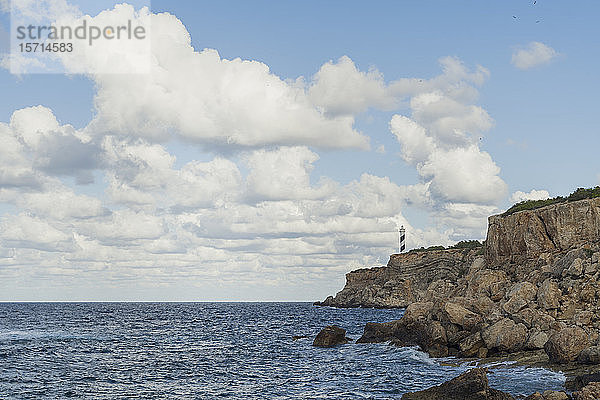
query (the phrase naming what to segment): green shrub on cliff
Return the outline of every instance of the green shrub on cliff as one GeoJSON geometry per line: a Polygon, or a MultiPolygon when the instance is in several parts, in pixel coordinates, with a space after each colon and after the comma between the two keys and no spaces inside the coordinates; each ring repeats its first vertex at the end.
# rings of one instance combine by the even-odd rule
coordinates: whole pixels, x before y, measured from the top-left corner
{"type": "Polygon", "coordinates": [[[558,196],[553,198],[542,200],[528,200],[517,203],[508,209],[503,215],[506,216],[513,214],[520,211],[537,209],[543,207],[550,205],[593,198],[600,197],[600,186],[593,188],[579,188],[567,197],[558,196]]]}
{"type": "Polygon", "coordinates": [[[461,241],[456,244],[453,246],[449,247],[449,249],[472,249],[482,247],[483,245],[480,241],[476,240],[464,240],[466,241],[461,241]]]}
{"type": "Polygon", "coordinates": [[[423,247],[412,249],[408,252],[421,252],[439,250],[445,250],[445,247],[440,245],[438,246],[431,246],[427,248],[423,247]]]}
{"type": "Polygon", "coordinates": [[[465,249],[471,249],[478,248],[483,246],[483,244],[477,240],[467,240],[465,241],[461,241],[452,246],[447,248],[441,245],[435,246],[431,246],[427,248],[423,247],[410,250],[409,252],[422,252],[438,250],[465,249]]]}

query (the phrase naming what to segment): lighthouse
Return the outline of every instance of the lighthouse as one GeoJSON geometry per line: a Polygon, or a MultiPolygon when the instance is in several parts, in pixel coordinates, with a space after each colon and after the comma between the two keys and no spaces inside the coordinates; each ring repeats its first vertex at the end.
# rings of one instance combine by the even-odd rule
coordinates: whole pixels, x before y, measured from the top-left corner
{"type": "Polygon", "coordinates": [[[406,247],[405,242],[406,236],[405,231],[406,233],[404,226],[400,226],[402,227],[398,228],[398,243],[399,253],[402,253],[405,249],[406,247]]]}

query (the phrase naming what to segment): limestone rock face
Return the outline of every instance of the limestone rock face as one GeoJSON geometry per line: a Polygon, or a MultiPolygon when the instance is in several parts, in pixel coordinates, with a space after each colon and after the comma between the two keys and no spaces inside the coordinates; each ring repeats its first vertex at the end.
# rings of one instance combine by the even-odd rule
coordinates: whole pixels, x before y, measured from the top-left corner
{"type": "Polygon", "coordinates": [[[506,400],[515,399],[510,395],[489,387],[485,369],[479,368],[474,368],[451,380],[440,385],[418,392],[404,394],[401,400],[506,400]]]}
{"type": "Polygon", "coordinates": [[[402,308],[422,299],[430,284],[435,281],[454,282],[463,274],[468,266],[465,262],[466,258],[472,260],[474,256],[463,250],[440,250],[438,251],[416,252],[391,255],[387,266],[356,270],[346,274],[346,286],[333,297],[328,297],[325,301],[314,303],[320,305],[346,308],[355,307],[394,308],[402,308]]]}
{"type": "Polygon", "coordinates": [[[534,259],[545,253],[563,252],[573,248],[580,247],[591,242],[598,242],[600,238],[600,198],[596,198],[566,203],[558,204],[535,210],[522,211],[508,216],[496,215],[488,219],[488,232],[485,251],[487,264],[492,265],[501,265],[507,262],[522,262],[528,259],[534,259]]]}
{"type": "Polygon", "coordinates": [[[335,346],[339,344],[344,344],[349,342],[345,336],[346,330],[335,325],[330,325],[320,331],[316,337],[313,342],[313,346],[320,347],[331,347],[335,346]]]}
{"type": "Polygon", "coordinates": [[[560,363],[565,363],[573,361],[578,357],[583,350],[589,346],[589,338],[587,333],[580,327],[572,327],[563,329],[550,337],[544,347],[545,350],[549,357],[551,362],[560,363]]]}

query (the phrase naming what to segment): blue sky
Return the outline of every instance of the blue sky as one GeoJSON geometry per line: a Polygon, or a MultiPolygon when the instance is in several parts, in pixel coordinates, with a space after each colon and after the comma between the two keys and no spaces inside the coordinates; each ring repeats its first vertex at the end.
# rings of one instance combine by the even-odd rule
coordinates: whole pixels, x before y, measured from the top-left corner
{"type": "MultiPolygon", "coordinates": [[[[176,17],[152,16],[152,54],[164,63],[147,78],[124,83],[108,75],[14,74],[0,68],[0,123],[5,123],[6,139],[23,145],[5,156],[22,151],[23,168],[40,179],[35,190],[21,182],[0,183],[1,224],[0,261],[4,300],[315,300],[342,288],[344,273],[354,268],[384,263],[394,249],[396,224],[409,226],[409,248],[485,236],[486,216],[503,211],[517,200],[566,194],[576,188],[600,185],[599,137],[596,120],[600,30],[596,21],[600,6],[597,2],[505,1],[500,2],[380,1],[373,4],[355,1],[301,2],[243,1],[203,2],[154,0],[150,14],[168,13],[176,17]],[[26,139],[37,132],[63,150],[70,172],[60,168],[38,139],[26,139]],[[263,86],[267,96],[285,96],[279,102],[262,104],[248,97],[263,86]],[[47,202],[73,210],[73,204],[93,204],[78,213],[50,211],[47,202]],[[172,32],[174,42],[156,44],[156,20],[165,32],[172,32]],[[137,225],[148,234],[109,235],[109,231],[137,225]],[[74,154],[84,148],[96,162],[77,161],[74,154]],[[176,46],[187,38],[180,27],[189,32],[191,49],[176,46]],[[214,59],[206,49],[216,49],[220,61],[213,65],[214,59]],[[38,227],[35,235],[22,225],[38,227]],[[255,64],[229,62],[238,58],[255,64]],[[209,75],[221,86],[213,88],[209,75]],[[211,128],[197,128],[208,120],[211,128]]],[[[9,52],[10,14],[0,13],[0,52],[9,52]]],[[[15,162],[6,161],[1,167],[16,171],[15,162]]],[[[94,17],[97,11],[80,7],[94,17]]]]}

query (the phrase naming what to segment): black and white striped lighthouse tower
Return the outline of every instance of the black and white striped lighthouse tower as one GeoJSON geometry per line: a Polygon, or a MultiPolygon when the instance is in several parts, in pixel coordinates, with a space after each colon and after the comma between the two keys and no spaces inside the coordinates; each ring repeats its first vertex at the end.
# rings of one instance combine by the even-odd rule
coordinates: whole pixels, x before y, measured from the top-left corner
{"type": "Polygon", "coordinates": [[[401,226],[398,230],[399,238],[398,236],[399,253],[402,253],[405,249],[406,248],[405,241],[406,237],[405,230],[404,226],[401,226]]]}

